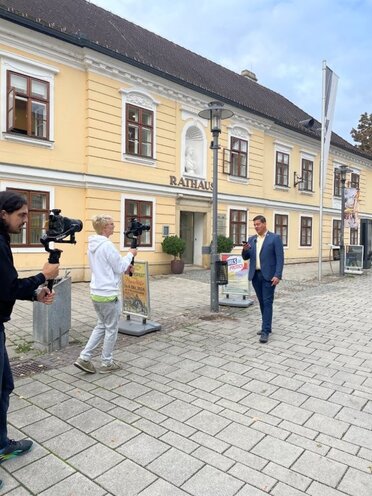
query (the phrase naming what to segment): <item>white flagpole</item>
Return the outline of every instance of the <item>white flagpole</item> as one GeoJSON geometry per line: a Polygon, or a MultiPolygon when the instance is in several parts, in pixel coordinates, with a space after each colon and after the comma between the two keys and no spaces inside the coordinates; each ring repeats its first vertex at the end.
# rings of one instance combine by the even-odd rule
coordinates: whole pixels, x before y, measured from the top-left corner
{"type": "Polygon", "coordinates": [[[322,97],[321,120],[321,151],[320,158],[319,181],[319,234],[318,257],[318,280],[321,281],[322,277],[322,257],[323,235],[323,203],[324,177],[325,176],[324,171],[325,164],[324,163],[324,158],[325,126],[325,111],[326,89],[326,61],[323,61],[322,76],[322,97]]]}
{"type": "Polygon", "coordinates": [[[332,70],[328,68],[325,61],[323,61],[323,81],[322,108],[321,147],[320,170],[319,187],[320,191],[319,196],[319,249],[318,272],[318,279],[321,280],[322,274],[323,223],[323,205],[324,189],[326,180],[332,130],[333,117],[335,108],[335,102],[337,89],[338,77],[332,70]]]}

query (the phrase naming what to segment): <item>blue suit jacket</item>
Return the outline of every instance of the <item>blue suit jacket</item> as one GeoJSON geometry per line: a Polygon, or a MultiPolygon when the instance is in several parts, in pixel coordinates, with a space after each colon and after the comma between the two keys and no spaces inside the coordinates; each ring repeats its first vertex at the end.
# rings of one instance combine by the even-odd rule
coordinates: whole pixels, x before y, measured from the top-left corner
{"type": "MultiPolygon", "coordinates": [[[[274,276],[280,279],[282,278],[282,274],[284,262],[284,253],[283,244],[279,235],[267,231],[260,253],[260,260],[262,276],[265,280],[270,281],[274,276]]],[[[250,244],[251,248],[247,250],[242,249],[242,256],[244,260],[250,259],[248,278],[252,280],[254,276],[256,268],[256,258],[257,236],[256,234],[248,239],[248,243],[250,244]]]]}

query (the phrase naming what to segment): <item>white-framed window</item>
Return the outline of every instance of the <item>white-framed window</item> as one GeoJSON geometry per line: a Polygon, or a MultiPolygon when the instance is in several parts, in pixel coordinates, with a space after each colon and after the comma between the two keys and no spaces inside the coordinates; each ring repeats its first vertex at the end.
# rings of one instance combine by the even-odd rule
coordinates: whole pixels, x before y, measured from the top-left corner
{"type": "Polygon", "coordinates": [[[54,79],[58,69],[8,53],[0,52],[1,60],[1,84],[0,89],[1,97],[1,139],[18,142],[50,148],[54,145],[54,79]]]}
{"type": "Polygon", "coordinates": [[[333,172],[333,195],[334,199],[340,200],[342,195],[341,196],[342,188],[341,173],[340,168],[345,166],[349,169],[345,176],[345,188],[354,188],[359,189],[360,185],[360,171],[352,168],[345,164],[334,162],[333,167],[334,167],[333,172]]]}
{"type": "Polygon", "coordinates": [[[299,190],[305,192],[314,192],[314,155],[307,153],[302,152],[300,157],[301,163],[300,162],[301,168],[300,173],[301,179],[301,183],[299,183],[299,190]]]}
{"type": "Polygon", "coordinates": [[[13,182],[3,181],[0,184],[0,191],[11,190],[25,197],[28,203],[29,217],[28,223],[25,225],[20,234],[12,235],[11,240],[12,251],[15,253],[35,253],[44,252],[45,250],[39,239],[45,231],[45,226],[49,216],[49,212],[54,206],[54,188],[43,185],[35,184],[25,184],[13,182]]]}
{"type": "Polygon", "coordinates": [[[127,231],[131,224],[132,219],[134,219],[142,225],[151,227],[148,229],[143,229],[141,234],[137,240],[141,251],[153,251],[155,245],[156,207],[156,203],[155,198],[146,196],[134,195],[128,193],[121,196],[121,219],[123,219],[123,224],[120,230],[120,244],[121,250],[127,250],[131,244],[131,238],[124,235],[124,231],[127,231]]]}
{"type": "Polygon", "coordinates": [[[302,215],[300,217],[300,247],[312,247],[313,229],[313,220],[312,216],[302,215]]]}
{"type": "Polygon", "coordinates": [[[337,166],[334,168],[333,177],[333,196],[337,198],[341,198],[341,174],[339,169],[337,166]]]}
{"type": "Polygon", "coordinates": [[[360,188],[360,174],[361,173],[354,171],[350,173],[350,177],[349,186],[351,188],[356,188],[358,191],[360,188]]]}
{"type": "Polygon", "coordinates": [[[229,238],[231,238],[235,246],[242,245],[242,242],[248,240],[248,227],[247,229],[248,221],[248,210],[235,207],[229,207],[228,212],[229,219],[228,234],[229,238]]]}
{"type": "Polygon", "coordinates": [[[290,176],[290,166],[291,154],[292,146],[279,143],[275,143],[274,150],[274,186],[278,188],[288,189],[290,186],[289,180],[290,176]]]}
{"type": "Polygon", "coordinates": [[[156,159],[156,113],[158,102],[146,92],[135,88],[127,90],[120,90],[122,97],[122,156],[125,161],[137,163],[144,165],[155,165],[156,159]]]}
{"type": "Polygon", "coordinates": [[[250,132],[245,128],[236,125],[229,129],[228,138],[228,154],[227,156],[225,150],[225,158],[228,156],[229,170],[228,171],[230,180],[242,180],[247,182],[249,175],[249,152],[250,132]]]}
{"type": "Polygon", "coordinates": [[[281,238],[284,247],[288,247],[289,227],[289,216],[287,213],[283,213],[275,212],[274,215],[274,233],[279,235],[281,238]]]}
{"type": "Polygon", "coordinates": [[[341,220],[339,219],[333,219],[332,222],[332,245],[335,246],[340,246],[341,236],[341,220]]]}

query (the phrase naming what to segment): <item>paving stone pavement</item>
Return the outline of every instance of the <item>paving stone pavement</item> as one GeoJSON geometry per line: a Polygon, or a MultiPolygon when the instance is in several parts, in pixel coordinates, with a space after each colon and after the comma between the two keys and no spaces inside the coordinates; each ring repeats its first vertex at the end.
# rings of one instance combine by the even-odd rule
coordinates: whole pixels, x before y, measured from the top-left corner
{"type": "Polygon", "coordinates": [[[209,285],[206,271],[192,271],[180,276],[152,277],[150,282],[152,318],[162,324],[161,331],[138,337],[120,335],[115,356],[124,368],[114,374],[85,374],[72,365],[96,320],[85,283],[74,284],[71,344],[65,350],[48,355],[39,355],[25,345],[32,340],[32,305],[28,302],[17,302],[14,317],[7,327],[7,337],[14,367],[22,361],[33,363],[40,372],[17,378],[9,413],[10,435],[15,438],[30,437],[36,443],[31,453],[0,465],[0,476],[5,484],[0,493],[10,495],[75,496],[182,496],[372,496],[372,271],[342,279],[332,274],[325,275],[321,284],[316,281],[316,265],[286,268],[284,281],[279,286],[274,307],[274,329],[268,345],[258,343],[259,310],[256,304],[246,309],[221,308],[219,315],[209,313],[209,285]]]}

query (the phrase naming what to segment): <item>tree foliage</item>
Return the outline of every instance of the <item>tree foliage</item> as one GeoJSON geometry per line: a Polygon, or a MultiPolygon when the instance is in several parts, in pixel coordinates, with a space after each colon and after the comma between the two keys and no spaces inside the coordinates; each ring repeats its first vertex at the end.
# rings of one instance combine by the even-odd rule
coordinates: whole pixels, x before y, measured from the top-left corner
{"type": "Polygon", "coordinates": [[[366,112],[361,115],[357,128],[353,128],[350,133],[354,141],[358,143],[356,146],[361,150],[367,152],[372,152],[372,114],[366,112]]]}

